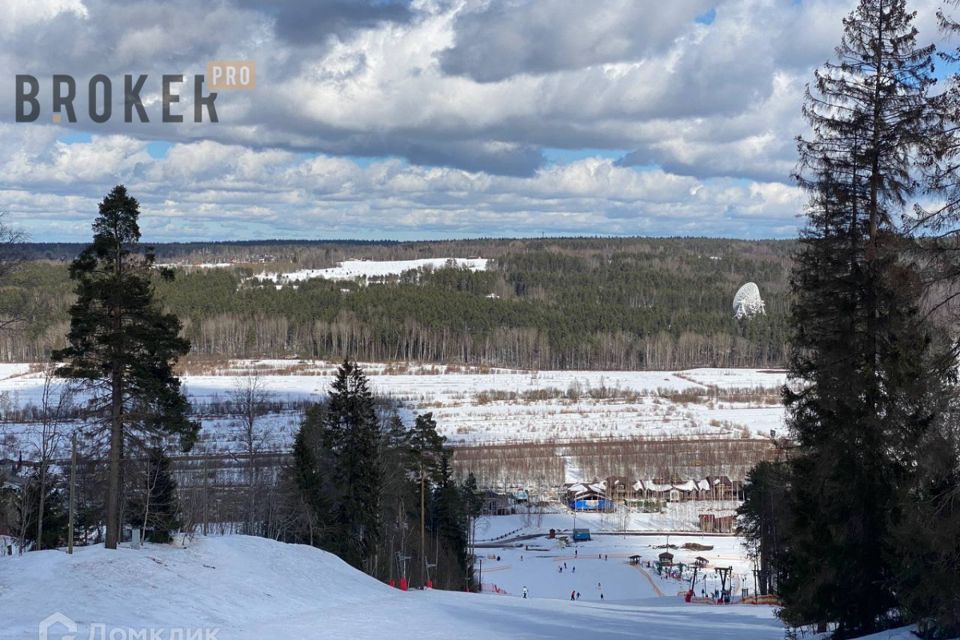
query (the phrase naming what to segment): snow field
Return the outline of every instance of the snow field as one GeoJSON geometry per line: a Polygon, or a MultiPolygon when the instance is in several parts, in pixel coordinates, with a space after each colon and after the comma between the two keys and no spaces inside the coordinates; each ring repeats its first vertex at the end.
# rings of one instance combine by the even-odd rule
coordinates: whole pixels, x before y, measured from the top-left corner
{"type": "MultiPolygon", "coordinates": [[[[782,372],[727,369],[698,369],[684,372],[632,371],[518,371],[498,369],[455,368],[420,365],[370,363],[366,364],[373,392],[398,399],[410,412],[432,412],[442,434],[452,443],[476,443],[568,441],[641,436],[699,438],[766,438],[771,429],[783,433],[784,415],[782,407],[758,401],[687,401],[671,394],[693,391],[705,392],[710,385],[722,389],[762,389],[771,398],[786,379],[782,372]]],[[[226,400],[244,371],[256,368],[267,391],[278,400],[320,400],[326,393],[337,364],[318,361],[289,360],[237,361],[222,370],[187,373],[182,378],[187,393],[194,401],[226,400]]],[[[42,373],[29,373],[30,364],[0,366],[0,406],[14,407],[40,404],[43,384],[42,373]]],[[[230,421],[212,420],[203,423],[209,438],[229,441],[229,435],[221,431],[230,421]]],[[[293,435],[295,425],[275,435],[279,447],[293,435]]],[[[278,415],[264,423],[271,429],[290,419],[278,415]]],[[[0,425],[9,432],[30,431],[21,425],[0,425]]]]}

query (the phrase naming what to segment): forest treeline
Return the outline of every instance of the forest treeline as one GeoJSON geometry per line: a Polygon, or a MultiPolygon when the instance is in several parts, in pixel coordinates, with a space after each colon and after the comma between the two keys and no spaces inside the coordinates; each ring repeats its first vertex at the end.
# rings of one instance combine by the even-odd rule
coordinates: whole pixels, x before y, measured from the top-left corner
{"type": "MultiPolygon", "coordinates": [[[[184,323],[184,335],[193,345],[192,357],[295,357],[381,361],[402,360],[545,369],[671,369],[698,366],[778,367],[785,364],[787,348],[787,287],[794,242],[682,238],[660,239],[578,239],[498,240],[400,243],[252,243],[157,246],[158,261],[183,265],[228,261],[238,266],[213,269],[180,268],[175,281],[157,283],[160,300],[184,323]],[[492,259],[486,272],[449,268],[409,273],[371,284],[312,280],[277,289],[274,283],[250,278],[259,273],[334,266],[340,260],[364,258],[375,260],[478,256],[492,259]],[[759,284],[768,314],[745,322],[734,320],[730,303],[738,287],[749,280],[759,284]]],[[[22,331],[0,337],[0,358],[6,361],[40,361],[61,344],[73,295],[64,260],[70,256],[72,245],[25,245],[22,250],[27,259],[0,293],[7,300],[1,308],[20,307],[22,331]]]]}

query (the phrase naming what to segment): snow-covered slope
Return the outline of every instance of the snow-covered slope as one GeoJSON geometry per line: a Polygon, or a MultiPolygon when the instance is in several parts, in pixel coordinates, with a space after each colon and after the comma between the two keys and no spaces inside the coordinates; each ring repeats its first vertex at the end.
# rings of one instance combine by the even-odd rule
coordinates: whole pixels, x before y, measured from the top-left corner
{"type": "Polygon", "coordinates": [[[306,546],[288,545],[261,538],[234,537],[200,539],[186,549],[149,545],[142,550],[83,548],[70,557],[60,551],[43,551],[0,560],[0,638],[37,638],[38,622],[57,611],[78,623],[77,639],[89,637],[92,628],[132,637],[128,630],[156,629],[167,639],[173,630],[217,629],[218,640],[256,639],[347,638],[354,640],[392,638],[492,639],[507,638],[613,638],[642,637],[654,640],[676,640],[708,637],[720,640],[772,640],[784,637],[782,628],[769,607],[685,605],[677,598],[650,598],[631,603],[609,604],[447,592],[399,592],[350,568],[334,556],[306,546]]]}

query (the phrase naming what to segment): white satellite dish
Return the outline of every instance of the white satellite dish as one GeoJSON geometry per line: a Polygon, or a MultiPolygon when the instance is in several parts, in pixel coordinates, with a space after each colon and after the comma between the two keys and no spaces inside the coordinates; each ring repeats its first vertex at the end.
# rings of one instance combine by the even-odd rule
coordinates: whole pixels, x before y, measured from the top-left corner
{"type": "Polygon", "coordinates": [[[741,287],[735,295],[733,302],[733,310],[735,319],[739,319],[765,313],[765,306],[763,300],[761,299],[759,290],[756,284],[752,282],[748,282],[741,287]]]}

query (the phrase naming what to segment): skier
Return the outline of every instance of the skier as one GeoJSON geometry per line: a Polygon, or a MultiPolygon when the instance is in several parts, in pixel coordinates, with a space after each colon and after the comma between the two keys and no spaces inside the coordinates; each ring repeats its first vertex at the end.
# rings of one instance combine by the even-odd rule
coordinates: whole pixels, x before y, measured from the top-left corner
{"type": "Polygon", "coordinates": [[[571,592],[571,601],[573,601],[575,600],[575,596],[576,594],[575,590],[571,592]]]}
{"type": "Polygon", "coordinates": [[[576,599],[579,600],[581,595],[580,592],[576,592],[576,599]]]}
{"type": "Polygon", "coordinates": [[[602,591],[600,594],[600,599],[603,600],[604,600],[604,595],[602,591]]]}
{"type": "Polygon", "coordinates": [[[575,573],[575,566],[573,566],[572,569],[572,573],[575,573]]]}
{"type": "Polygon", "coordinates": [[[522,595],[523,593],[523,599],[527,599],[528,593],[527,587],[525,586],[523,586],[522,595]]]}

